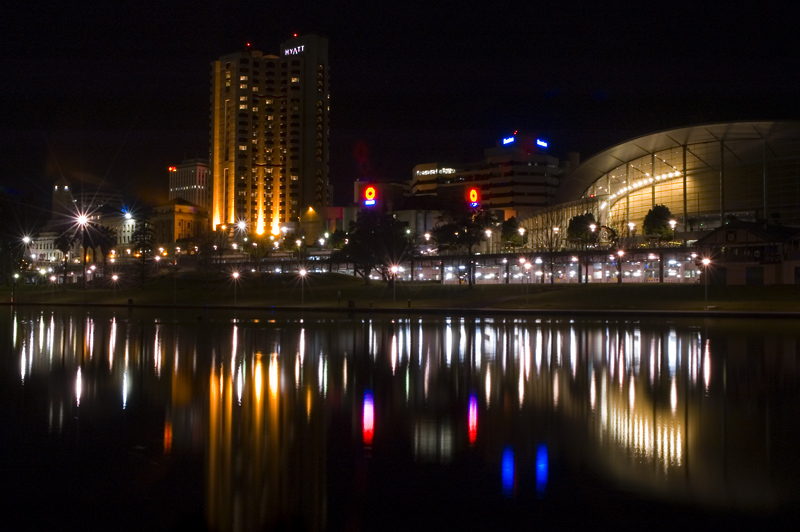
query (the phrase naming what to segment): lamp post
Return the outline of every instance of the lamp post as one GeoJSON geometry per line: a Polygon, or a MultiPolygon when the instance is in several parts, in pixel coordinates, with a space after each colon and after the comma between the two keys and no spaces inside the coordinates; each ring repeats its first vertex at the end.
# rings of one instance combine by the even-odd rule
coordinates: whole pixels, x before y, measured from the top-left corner
{"type": "Polygon", "coordinates": [[[524,245],[524,240],[525,228],[523,227],[519,227],[518,230],[520,237],[520,243],[521,241],[520,247],[521,249],[524,245]]]}
{"type": "Polygon", "coordinates": [[[232,273],[232,274],[234,286],[234,307],[237,307],[237,287],[239,275],[240,275],[238,271],[236,271],[232,273]]]}
{"type": "Polygon", "coordinates": [[[624,250],[621,249],[617,251],[618,259],[618,284],[622,284],[622,279],[623,275],[622,268],[622,259],[625,254],[624,250]]]}
{"type": "Polygon", "coordinates": [[[711,262],[710,258],[702,258],[702,262],[704,269],[704,309],[707,310],[708,308],[708,268],[711,262]]]}
{"type": "Polygon", "coordinates": [[[398,266],[396,265],[392,265],[390,269],[392,273],[393,298],[393,303],[396,303],[396,282],[397,278],[398,266]]]}
{"type": "Polygon", "coordinates": [[[119,277],[117,274],[113,274],[115,275],[112,275],[112,283],[114,291],[114,299],[116,299],[116,295],[117,283],[119,279],[119,277]]]}
{"type": "Polygon", "coordinates": [[[529,298],[528,300],[530,285],[530,271],[532,267],[532,264],[528,261],[526,261],[524,265],[525,271],[526,269],[527,284],[525,292],[526,294],[526,306],[529,302],[529,298]]]}
{"type": "Polygon", "coordinates": [[[301,306],[304,306],[304,280],[307,273],[307,269],[300,269],[299,271],[301,286],[301,306]]]}
{"type": "Polygon", "coordinates": [[[85,231],[89,221],[87,214],[80,213],[77,218],[77,223],[80,228],[81,238],[80,247],[82,251],[82,289],[85,290],[86,288],[86,260],[85,237],[85,231]]]}
{"type": "Polygon", "coordinates": [[[19,273],[14,273],[13,275],[12,294],[11,298],[11,302],[14,303],[15,299],[15,290],[19,276],[19,273]]]}

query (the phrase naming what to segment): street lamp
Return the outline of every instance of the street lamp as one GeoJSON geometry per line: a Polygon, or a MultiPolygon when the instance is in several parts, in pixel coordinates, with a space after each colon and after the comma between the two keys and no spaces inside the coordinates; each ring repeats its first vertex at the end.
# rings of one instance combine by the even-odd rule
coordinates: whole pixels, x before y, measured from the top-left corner
{"type": "Polygon", "coordinates": [[[80,246],[82,250],[83,261],[82,262],[83,279],[82,284],[82,289],[85,290],[86,288],[86,260],[85,237],[85,231],[87,226],[89,222],[89,219],[87,215],[83,213],[79,213],[77,217],[76,222],[80,229],[81,235],[81,239],[80,246]]]}
{"type": "Polygon", "coordinates": [[[119,279],[119,275],[115,274],[113,274],[112,277],[111,276],[114,292],[114,299],[116,299],[116,295],[117,283],[119,279]]]}
{"type": "Polygon", "coordinates": [[[12,293],[11,302],[13,303],[15,300],[15,290],[19,276],[19,273],[14,273],[13,278],[14,278],[12,288],[12,293]]]}
{"type": "Polygon", "coordinates": [[[704,286],[705,284],[704,291],[705,295],[704,298],[705,306],[705,310],[709,309],[708,308],[708,268],[711,262],[710,258],[703,258],[701,262],[702,262],[704,269],[704,286]]]}
{"type": "Polygon", "coordinates": [[[234,305],[236,308],[237,304],[237,289],[238,279],[240,275],[238,271],[236,271],[232,273],[232,274],[234,286],[234,305]]]}
{"type": "Polygon", "coordinates": [[[301,286],[301,306],[304,306],[304,281],[305,277],[307,274],[307,270],[305,269],[300,269],[299,271],[301,286]]]}
{"type": "Polygon", "coordinates": [[[619,269],[618,278],[618,284],[622,284],[622,259],[625,254],[624,250],[621,249],[617,251],[618,259],[618,271],[619,269]]]}
{"type": "Polygon", "coordinates": [[[398,266],[396,265],[392,265],[390,269],[392,273],[393,298],[393,303],[397,302],[396,301],[396,282],[397,278],[398,266]]]}

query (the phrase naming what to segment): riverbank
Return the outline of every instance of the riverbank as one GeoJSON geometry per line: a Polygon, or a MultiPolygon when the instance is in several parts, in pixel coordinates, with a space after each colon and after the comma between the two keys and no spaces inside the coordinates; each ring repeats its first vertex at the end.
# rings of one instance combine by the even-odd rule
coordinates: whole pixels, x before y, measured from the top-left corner
{"type": "MultiPolygon", "coordinates": [[[[800,313],[800,286],[707,286],[696,284],[574,284],[558,285],[524,284],[468,286],[427,282],[398,282],[394,287],[389,283],[373,281],[367,286],[361,279],[334,274],[308,274],[301,285],[298,275],[244,274],[235,281],[230,275],[188,273],[152,278],[143,288],[126,285],[81,286],[35,285],[17,286],[12,293],[18,304],[123,305],[149,306],[262,308],[277,307],[332,309],[349,308],[384,310],[430,309],[563,311],[668,312],[704,312],[706,308],[713,313],[800,313]]],[[[0,291],[0,302],[11,303],[12,287],[3,287],[0,291]]]]}

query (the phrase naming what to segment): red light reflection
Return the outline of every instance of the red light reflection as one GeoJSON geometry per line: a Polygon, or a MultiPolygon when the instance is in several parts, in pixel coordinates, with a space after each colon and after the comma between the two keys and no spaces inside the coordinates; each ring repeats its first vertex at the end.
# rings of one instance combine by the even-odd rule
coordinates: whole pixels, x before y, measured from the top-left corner
{"type": "Polygon", "coordinates": [[[366,391],[364,396],[363,417],[363,440],[366,445],[371,445],[373,440],[374,432],[374,404],[372,392],[368,390],[366,391]]]}
{"type": "Polygon", "coordinates": [[[474,445],[476,441],[477,435],[477,399],[476,394],[471,394],[469,398],[468,421],[468,429],[469,441],[470,445],[474,445]]]}

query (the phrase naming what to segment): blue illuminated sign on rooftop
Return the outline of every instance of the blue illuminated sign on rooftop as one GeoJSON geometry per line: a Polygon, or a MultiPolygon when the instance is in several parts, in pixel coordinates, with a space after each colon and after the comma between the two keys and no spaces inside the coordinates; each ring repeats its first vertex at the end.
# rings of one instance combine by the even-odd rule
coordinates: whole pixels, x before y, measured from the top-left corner
{"type": "Polygon", "coordinates": [[[515,141],[515,137],[512,136],[512,137],[503,138],[502,140],[502,144],[505,145],[512,143],[515,141]]]}
{"type": "Polygon", "coordinates": [[[540,139],[536,139],[536,144],[539,146],[546,148],[548,147],[548,143],[545,141],[540,139]]]}

